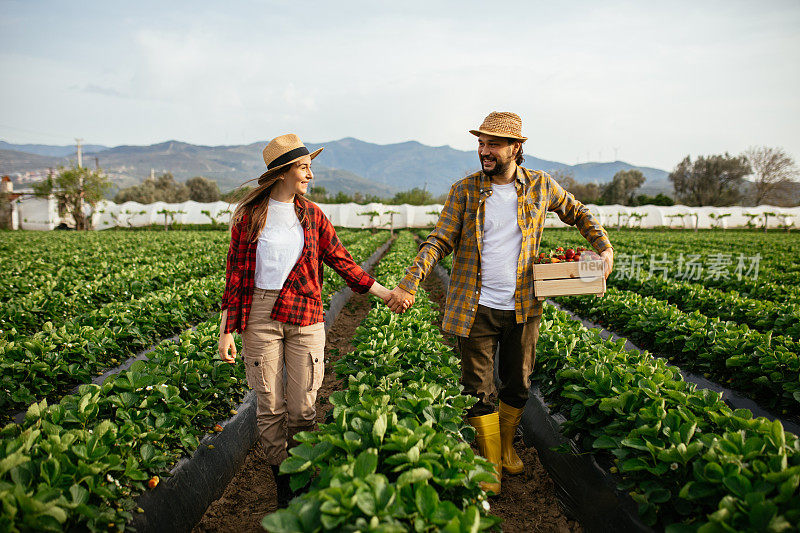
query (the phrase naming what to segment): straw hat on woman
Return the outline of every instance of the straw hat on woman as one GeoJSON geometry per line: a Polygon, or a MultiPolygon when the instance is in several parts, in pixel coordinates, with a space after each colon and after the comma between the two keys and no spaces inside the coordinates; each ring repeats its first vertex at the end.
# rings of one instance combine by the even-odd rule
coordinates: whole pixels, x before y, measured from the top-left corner
{"type": "Polygon", "coordinates": [[[287,134],[275,138],[262,150],[267,169],[257,180],[258,184],[236,207],[231,223],[231,240],[227,258],[225,291],[223,296],[219,344],[220,358],[233,364],[237,355],[232,332],[241,332],[247,381],[257,396],[257,422],[259,437],[276,480],[278,505],[285,508],[292,494],[287,477],[278,473],[279,464],[286,458],[295,433],[314,428],[316,396],[324,375],[324,355],[325,335],[321,294],[322,262],[333,268],[355,292],[372,294],[388,302],[390,292],[357,265],[339,240],[331,223],[318,206],[304,197],[314,176],[311,167],[312,161],[323,149],[310,152],[295,134],[287,134]]]}

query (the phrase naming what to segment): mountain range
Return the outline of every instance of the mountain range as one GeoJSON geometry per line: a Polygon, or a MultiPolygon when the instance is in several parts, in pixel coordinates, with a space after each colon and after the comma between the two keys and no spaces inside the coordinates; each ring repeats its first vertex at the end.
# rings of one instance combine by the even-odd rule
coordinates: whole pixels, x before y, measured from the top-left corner
{"type": "MultiPolygon", "coordinates": [[[[413,141],[384,145],[380,145],[350,138],[318,144],[308,142],[309,151],[324,146],[326,150],[313,162],[316,186],[323,186],[331,193],[342,191],[350,194],[357,192],[385,197],[414,187],[423,188],[438,196],[447,192],[453,182],[480,168],[476,152],[457,150],[447,146],[432,147],[413,141]]],[[[261,153],[266,141],[234,146],[200,146],[173,140],[146,146],[120,146],[84,145],[84,165],[92,166],[95,162],[109,175],[119,188],[141,183],[154,169],[155,175],[170,171],[179,181],[200,175],[216,180],[222,191],[230,190],[247,180],[258,176],[266,169],[261,153]]],[[[649,194],[672,191],[667,172],[656,168],[635,166],[621,161],[588,163],[572,165],[540,159],[526,153],[524,167],[570,174],[580,183],[608,183],[619,170],[639,169],[647,179],[640,191],[649,194]]],[[[75,146],[17,145],[0,141],[0,174],[11,175],[68,165],[76,158],[75,146]]]]}

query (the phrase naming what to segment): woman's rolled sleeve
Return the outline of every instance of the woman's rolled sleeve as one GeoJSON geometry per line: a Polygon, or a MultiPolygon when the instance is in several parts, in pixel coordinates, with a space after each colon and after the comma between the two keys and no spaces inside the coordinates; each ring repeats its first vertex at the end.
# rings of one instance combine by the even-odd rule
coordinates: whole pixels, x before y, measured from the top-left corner
{"type": "Polygon", "coordinates": [[[367,293],[375,282],[374,278],[367,273],[354,261],[349,253],[341,243],[332,224],[323,213],[319,225],[319,246],[324,263],[334,269],[354,292],[361,294],[367,293]]]}

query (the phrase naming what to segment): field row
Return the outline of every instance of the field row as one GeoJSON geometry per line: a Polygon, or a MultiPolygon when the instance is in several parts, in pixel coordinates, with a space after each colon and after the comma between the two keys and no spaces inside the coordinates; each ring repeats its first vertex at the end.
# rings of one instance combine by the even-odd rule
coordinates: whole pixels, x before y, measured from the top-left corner
{"type": "Polygon", "coordinates": [[[664,360],[624,348],[625,341],[603,340],[595,330],[589,330],[551,306],[546,306],[538,345],[535,377],[552,408],[562,413],[568,420],[561,428],[569,436],[579,438],[586,450],[594,450],[615,464],[611,470],[619,476],[621,489],[629,492],[639,506],[640,515],[651,525],[670,526],[667,531],[788,531],[800,521],[800,438],[784,431],[780,422],[753,418],[749,410],[732,411],[720,398],[720,394],[685,383],[676,369],[668,367],[664,360]]]}
{"type": "MultiPolygon", "coordinates": [[[[492,527],[499,519],[487,515],[488,504],[478,482],[491,480],[491,464],[475,455],[467,442],[474,437],[474,429],[464,423],[465,410],[475,401],[460,394],[458,361],[436,327],[437,315],[423,290],[418,291],[414,308],[401,315],[395,315],[378,302],[355,332],[354,351],[342,357],[336,366],[337,374],[347,379],[347,390],[333,393],[330,398],[333,407],[329,422],[312,433],[303,433],[296,438],[303,443],[290,451],[290,456],[281,466],[281,472],[291,474],[294,488],[310,483],[310,491],[295,499],[289,508],[264,517],[263,526],[270,532],[321,531],[480,531],[492,527]]],[[[376,268],[377,277],[391,286],[398,281],[417,250],[411,233],[403,232],[376,268]]]]}
{"type": "MultiPolygon", "coordinates": [[[[717,393],[684,382],[676,368],[645,353],[624,350],[625,340],[610,341],[546,304],[538,345],[534,378],[552,407],[568,420],[561,426],[566,435],[577,439],[586,451],[594,451],[619,479],[619,486],[638,502],[640,515],[648,524],[671,531],[790,531],[800,520],[800,438],[784,431],[780,422],[754,418],[750,410],[731,410],[717,393]]],[[[711,319],[695,311],[687,313],[680,308],[696,306],[710,312],[713,289],[650,280],[636,287],[660,293],[661,300],[611,288],[603,298],[585,297],[559,298],[581,316],[593,318],[645,346],[674,357],[676,363],[732,386],[785,414],[800,414],[800,364],[797,340],[776,335],[778,330],[789,329],[794,322],[781,322],[779,316],[762,313],[759,325],[768,329],[767,334],[752,330],[745,325],[711,319]],[[680,307],[667,303],[673,297],[680,307]]],[[[542,249],[564,245],[586,245],[578,233],[545,232],[549,237],[542,249]]],[[[739,313],[744,321],[744,302],[737,306],[733,293],[720,301],[716,313],[739,313]]]]}
{"type": "MultiPolygon", "coordinates": [[[[3,393],[0,397],[0,420],[8,421],[14,413],[29,404],[46,398],[52,403],[78,384],[86,383],[106,369],[117,365],[137,352],[198,322],[217,312],[224,288],[224,260],[215,269],[219,273],[147,294],[140,298],[110,303],[56,327],[46,322],[44,329],[29,337],[21,336],[0,341],[0,389],[3,393]]],[[[388,237],[388,231],[367,236],[349,244],[349,249],[357,264],[365,261],[388,237]]],[[[323,302],[327,305],[329,298],[345,284],[329,267],[323,285],[323,302]]]]}
{"type": "MultiPolygon", "coordinates": [[[[3,503],[0,525],[2,531],[60,531],[78,528],[96,531],[123,530],[137,511],[135,497],[146,489],[153,475],[164,476],[180,457],[191,456],[203,435],[223,429],[215,423],[229,417],[247,391],[243,365],[227,365],[217,357],[218,317],[183,332],[177,341],[163,341],[144,360],[135,362],[129,369],[110,376],[101,385],[81,384],[77,393],[64,396],[54,404],[44,399],[30,406],[22,424],[8,423],[0,432],[0,499],[3,503]]],[[[117,306],[130,305],[120,301],[99,310],[94,324],[78,327],[78,334],[90,330],[105,338],[112,329],[108,327],[113,321],[116,333],[140,326],[121,323],[135,315],[142,321],[157,315],[165,325],[178,318],[185,293],[179,290],[148,295],[150,306],[122,314],[117,306]]],[[[91,377],[92,372],[113,362],[100,363],[102,349],[94,353],[96,338],[85,339],[77,346],[65,337],[59,349],[49,349],[14,368],[34,369],[55,360],[62,377],[70,383],[91,377]],[[98,356],[91,371],[82,373],[72,366],[92,352],[98,356]],[[68,365],[58,359],[74,354],[61,349],[75,347],[74,358],[68,365]]],[[[386,234],[359,240],[348,247],[359,263],[384,241],[386,234]]],[[[217,310],[222,288],[221,260],[220,273],[195,283],[211,285],[199,288],[217,310]]],[[[57,328],[43,330],[40,334],[55,334],[57,328]]]]}

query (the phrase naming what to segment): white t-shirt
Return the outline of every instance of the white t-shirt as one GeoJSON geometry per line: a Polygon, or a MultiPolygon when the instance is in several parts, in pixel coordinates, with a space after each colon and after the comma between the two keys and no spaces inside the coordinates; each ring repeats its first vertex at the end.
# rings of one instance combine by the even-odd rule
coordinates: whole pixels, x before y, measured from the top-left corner
{"type": "Polygon", "coordinates": [[[261,289],[281,289],[291,271],[301,256],[304,244],[304,236],[303,229],[296,215],[294,203],[280,202],[270,198],[265,226],[258,239],[256,253],[255,286],[261,289]]]}
{"type": "Polygon", "coordinates": [[[514,310],[517,266],[521,249],[522,233],[518,223],[517,212],[518,198],[514,182],[507,184],[492,184],[493,193],[485,200],[485,213],[481,257],[481,292],[478,304],[495,309],[506,310],[514,310]]]}

